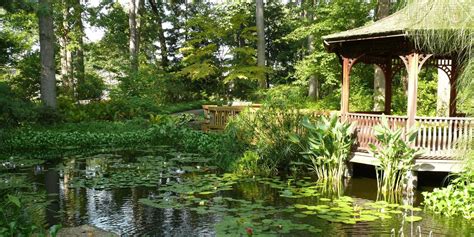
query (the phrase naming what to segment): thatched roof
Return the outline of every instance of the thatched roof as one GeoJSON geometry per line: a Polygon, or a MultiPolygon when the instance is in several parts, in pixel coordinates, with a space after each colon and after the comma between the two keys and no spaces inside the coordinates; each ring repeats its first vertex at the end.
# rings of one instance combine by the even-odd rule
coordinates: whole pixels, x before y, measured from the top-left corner
{"type": "Polygon", "coordinates": [[[445,30],[468,29],[474,29],[474,4],[469,4],[470,0],[419,0],[409,4],[404,8],[397,12],[387,17],[375,22],[369,23],[368,25],[354,29],[328,35],[323,37],[325,44],[366,39],[383,38],[402,36],[408,36],[409,32],[424,30],[445,30]]]}

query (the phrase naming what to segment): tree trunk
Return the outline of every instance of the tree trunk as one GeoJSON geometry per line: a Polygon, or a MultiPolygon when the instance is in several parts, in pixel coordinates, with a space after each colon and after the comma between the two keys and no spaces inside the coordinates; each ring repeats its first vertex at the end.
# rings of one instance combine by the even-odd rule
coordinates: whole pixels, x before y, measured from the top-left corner
{"type": "Polygon", "coordinates": [[[137,25],[137,9],[138,9],[136,0],[129,0],[129,49],[130,57],[131,69],[131,73],[133,74],[138,72],[138,61],[139,41],[139,37],[137,25]]]}
{"type": "MultiPolygon", "coordinates": [[[[312,74],[309,78],[308,85],[309,85],[308,96],[310,99],[315,100],[319,99],[320,95],[319,86],[319,79],[316,74],[312,74]]],[[[315,52],[313,51],[315,50],[314,45],[314,34],[313,36],[312,34],[308,36],[308,55],[310,55],[315,52]]],[[[309,9],[311,10],[307,13],[307,16],[309,24],[312,24],[314,20],[314,13],[313,13],[315,4],[315,0],[310,0],[311,6],[313,9],[309,9]]]]}
{"type": "Polygon", "coordinates": [[[56,83],[55,72],[54,49],[54,35],[52,13],[52,7],[51,0],[39,0],[39,8],[38,12],[39,24],[40,51],[41,73],[40,75],[41,83],[40,87],[41,99],[44,104],[45,105],[51,108],[56,109],[57,104],[56,99],[56,83]]]}
{"type": "Polygon", "coordinates": [[[84,83],[85,79],[84,53],[84,45],[83,38],[85,34],[84,31],[84,26],[82,21],[82,17],[83,9],[80,0],[75,0],[74,5],[74,17],[75,23],[74,27],[77,35],[77,44],[75,49],[74,72],[75,72],[74,76],[73,87],[77,84],[81,84],[84,83]]]}
{"type": "MultiPolygon", "coordinates": [[[[385,105],[384,100],[385,102],[385,78],[383,70],[379,66],[374,65],[374,96],[373,94],[374,102],[374,111],[383,111],[385,105]]],[[[375,18],[378,20],[388,16],[390,13],[390,0],[378,0],[375,18]]]]}
{"type": "MultiPolygon", "coordinates": [[[[265,48],[264,15],[264,5],[263,0],[256,0],[256,15],[257,37],[257,66],[263,68],[265,67],[265,48]]],[[[267,88],[267,84],[265,74],[263,71],[259,77],[259,82],[260,88],[267,88]]]]}
{"type": "Polygon", "coordinates": [[[71,40],[69,34],[71,29],[68,22],[70,17],[69,10],[70,9],[69,4],[67,0],[62,0],[62,24],[60,24],[59,34],[60,36],[59,40],[60,46],[60,51],[61,61],[60,59],[61,67],[61,76],[62,88],[66,96],[73,97],[74,93],[73,92],[73,75],[72,58],[72,54],[69,46],[71,40]]]}
{"type": "Polygon", "coordinates": [[[149,0],[152,9],[155,14],[156,18],[156,22],[158,34],[158,38],[160,43],[161,63],[163,68],[165,68],[169,65],[168,58],[168,52],[166,42],[166,40],[163,27],[163,21],[161,15],[161,11],[160,9],[162,8],[161,4],[163,3],[159,2],[158,3],[154,0],[149,0]],[[157,4],[159,3],[160,5],[157,4]]]}

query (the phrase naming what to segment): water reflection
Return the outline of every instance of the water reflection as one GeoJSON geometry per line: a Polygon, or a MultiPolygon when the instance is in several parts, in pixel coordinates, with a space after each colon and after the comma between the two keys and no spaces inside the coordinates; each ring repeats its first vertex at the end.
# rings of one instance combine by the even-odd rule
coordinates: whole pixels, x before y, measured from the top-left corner
{"type": "MultiPolygon", "coordinates": [[[[144,198],[153,198],[158,196],[160,186],[172,182],[182,182],[181,178],[177,174],[170,177],[169,172],[159,172],[154,187],[139,187],[100,189],[80,187],[71,188],[77,178],[95,180],[99,178],[111,178],[109,173],[127,169],[119,165],[140,160],[135,157],[142,154],[131,153],[124,156],[126,161],[121,160],[119,154],[99,155],[90,158],[72,157],[58,164],[50,164],[46,166],[35,166],[30,172],[35,175],[37,182],[45,185],[38,185],[38,189],[45,189],[51,202],[46,210],[46,218],[49,225],[61,223],[65,226],[75,226],[88,224],[123,235],[180,236],[212,236],[216,234],[213,226],[221,221],[223,217],[217,214],[199,214],[186,208],[182,209],[167,208],[159,209],[140,204],[139,199],[144,198]]],[[[359,222],[353,226],[339,223],[330,223],[314,217],[310,217],[300,220],[324,230],[324,235],[341,236],[391,235],[392,228],[397,234],[401,229],[405,234],[417,233],[419,224],[422,235],[428,235],[432,230],[435,235],[462,235],[468,233],[473,224],[459,219],[424,215],[422,222],[413,224],[403,223],[397,218],[371,222],[359,222]]],[[[241,182],[234,185],[233,189],[226,192],[226,196],[248,200],[252,202],[256,200],[263,200],[268,204],[279,208],[283,208],[294,204],[294,199],[281,198],[277,189],[255,182],[241,182]]],[[[361,204],[368,200],[377,200],[375,179],[363,178],[354,178],[345,185],[344,193],[355,198],[357,203],[361,204]]],[[[140,166],[139,173],[134,174],[138,177],[147,173],[147,166],[140,166]]],[[[420,197],[417,193],[410,201],[416,204],[420,201],[420,197]]]]}

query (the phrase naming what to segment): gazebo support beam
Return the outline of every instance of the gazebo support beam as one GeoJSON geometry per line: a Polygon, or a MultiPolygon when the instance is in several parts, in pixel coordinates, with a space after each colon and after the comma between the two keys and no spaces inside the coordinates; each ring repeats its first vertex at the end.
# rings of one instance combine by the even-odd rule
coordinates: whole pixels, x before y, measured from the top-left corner
{"type": "Polygon", "coordinates": [[[451,65],[451,74],[447,76],[449,76],[450,84],[450,89],[449,108],[449,117],[456,117],[457,113],[456,107],[457,107],[457,82],[457,78],[458,74],[456,65],[454,60],[452,60],[451,65]]]}
{"type": "Polygon", "coordinates": [[[392,95],[392,77],[391,66],[389,66],[388,72],[385,73],[385,95],[384,108],[384,112],[386,115],[390,115],[391,113],[392,95]]]}
{"type": "Polygon", "coordinates": [[[349,111],[349,87],[350,70],[351,68],[350,63],[350,59],[345,57],[343,57],[343,63],[342,67],[343,71],[342,85],[341,98],[341,114],[347,114],[349,111]]]}
{"type": "Polygon", "coordinates": [[[349,104],[350,84],[350,74],[352,66],[356,63],[359,58],[363,56],[362,54],[361,56],[360,56],[356,58],[352,58],[342,57],[342,70],[343,68],[342,77],[342,81],[341,102],[341,114],[344,115],[348,113],[349,113],[349,104]]]}
{"type": "Polygon", "coordinates": [[[407,122],[407,127],[409,128],[415,125],[415,120],[417,109],[417,98],[418,76],[419,72],[422,66],[427,59],[433,55],[429,54],[420,54],[415,52],[408,55],[400,56],[406,67],[408,74],[408,91],[407,114],[408,119],[407,122]]]}
{"type": "Polygon", "coordinates": [[[377,64],[382,70],[384,74],[385,85],[384,92],[384,114],[389,115],[391,114],[392,94],[392,85],[393,73],[391,60],[389,60],[385,63],[381,64],[377,64]]]}

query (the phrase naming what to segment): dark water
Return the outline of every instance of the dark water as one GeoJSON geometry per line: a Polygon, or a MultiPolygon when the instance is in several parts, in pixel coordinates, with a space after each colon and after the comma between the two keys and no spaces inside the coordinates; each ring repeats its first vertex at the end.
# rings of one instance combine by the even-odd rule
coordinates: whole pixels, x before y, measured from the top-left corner
{"type": "MultiPolygon", "coordinates": [[[[88,224],[122,235],[177,236],[239,236],[239,234],[216,231],[216,226],[227,218],[223,212],[201,213],[190,206],[179,208],[168,207],[159,208],[143,204],[139,199],[146,198],[154,200],[161,194],[160,188],[170,183],[179,183],[188,178],[189,173],[170,166],[171,172],[163,172],[163,168],[154,169],[164,162],[147,162],[158,157],[169,159],[181,155],[175,152],[168,154],[163,149],[137,151],[118,151],[84,156],[80,155],[66,157],[60,162],[55,164],[47,163],[21,169],[16,172],[26,172],[35,183],[38,191],[46,191],[51,202],[46,210],[45,220],[48,225],[61,223],[64,227],[88,224]],[[144,166],[132,166],[145,160],[144,166]]],[[[305,224],[320,229],[320,233],[308,232],[303,228],[286,232],[277,232],[276,236],[474,236],[473,222],[461,218],[449,218],[416,210],[416,215],[422,217],[421,221],[411,223],[404,221],[403,214],[395,214],[390,218],[386,218],[349,224],[330,222],[313,215],[294,217],[296,212],[288,213],[276,212],[265,217],[276,220],[286,220],[301,224],[305,224]]],[[[196,195],[211,203],[214,197],[226,197],[255,203],[258,199],[265,205],[280,211],[297,203],[312,205],[321,204],[321,196],[310,198],[292,198],[282,197],[278,188],[274,188],[258,180],[246,179],[238,179],[232,182],[232,188],[207,195],[196,195]]],[[[377,199],[375,178],[353,177],[338,194],[352,197],[357,206],[377,199]]],[[[422,200],[418,192],[411,201],[417,207],[422,200]]],[[[206,170],[196,175],[202,175],[213,172],[206,170]]],[[[332,193],[330,204],[335,199],[332,193]]],[[[250,208],[248,212],[259,212],[250,208]]],[[[192,166],[185,162],[181,165],[192,166]]],[[[201,169],[200,165],[192,164],[201,169]]]]}

